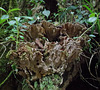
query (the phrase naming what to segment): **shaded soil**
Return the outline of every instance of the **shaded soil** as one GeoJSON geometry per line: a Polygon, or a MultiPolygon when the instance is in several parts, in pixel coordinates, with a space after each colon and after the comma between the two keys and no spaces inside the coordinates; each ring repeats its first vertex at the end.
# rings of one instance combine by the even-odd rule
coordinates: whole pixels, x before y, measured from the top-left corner
{"type": "Polygon", "coordinates": [[[100,88],[98,89],[96,89],[90,86],[90,85],[83,81],[78,77],[78,78],[71,83],[66,89],[67,90],[100,90],[100,88]]]}
{"type": "MultiPolygon", "coordinates": [[[[86,82],[84,80],[83,81],[79,75],[77,78],[76,76],[76,79],[72,81],[66,89],[67,90],[100,90],[100,83],[96,81],[90,80],[87,81],[89,82],[93,85],[97,87],[99,89],[97,89],[90,85],[86,82]]],[[[86,63],[85,62],[82,66],[82,76],[83,74],[84,78],[94,78],[92,77],[91,77],[90,72],[89,74],[88,68],[86,63]]],[[[95,74],[95,68],[94,68],[97,62],[98,62],[97,55],[95,55],[91,64],[91,71],[93,74],[94,76],[95,74]]],[[[100,70],[99,72],[100,68],[100,65],[98,68],[98,77],[100,74],[100,70]]]]}

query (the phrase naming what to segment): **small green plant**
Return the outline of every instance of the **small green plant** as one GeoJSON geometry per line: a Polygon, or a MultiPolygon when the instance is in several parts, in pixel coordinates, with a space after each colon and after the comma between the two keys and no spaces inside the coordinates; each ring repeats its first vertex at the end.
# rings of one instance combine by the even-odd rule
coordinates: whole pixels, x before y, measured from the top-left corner
{"type": "Polygon", "coordinates": [[[45,9],[44,9],[43,13],[42,11],[43,15],[45,15],[48,19],[49,14],[50,16],[50,11],[45,9]]]}
{"type": "Polygon", "coordinates": [[[9,19],[9,17],[10,13],[16,11],[21,10],[19,8],[15,8],[8,11],[7,12],[4,8],[0,7],[0,10],[4,11],[6,14],[1,16],[0,20],[0,24],[4,23],[5,21],[9,19]]]}
{"type": "MultiPolygon", "coordinates": [[[[66,8],[59,8],[58,13],[56,14],[54,13],[55,18],[57,18],[58,18],[58,22],[63,23],[69,22],[73,22],[74,14],[74,10],[78,9],[77,8],[77,6],[70,6],[66,8]]],[[[57,19],[56,19],[56,20],[57,20],[57,19]]]]}
{"type": "Polygon", "coordinates": [[[3,39],[0,39],[4,41],[4,37],[7,37],[5,36],[9,33],[7,32],[11,32],[6,29],[8,28],[11,27],[7,25],[7,23],[11,18],[10,17],[10,13],[16,11],[21,10],[18,8],[16,8],[6,11],[4,8],[0,7],[0,11],[1,9],[5,14],[1,16],[0,17],[0,26],[1,24],[0,30],[1,34],[0,32],[0,38],[3,38],[3,39]],[[5,29],[2,28],[7,28],[5,29]]]}
{"type": "Polygon", "coordinates": [[[83,5],[83,7],[84,7],[90,12],[88,22],[87,20],[88,24],[92,25],[90,24],[93,24],[91,30],[92,28],[92,33],[93,35],[94,27],[96,28],[99,35],[100,35],[100,19],[99,18],[100,12],[95,12],[95,10],[92,4],[90,3],[86,0],[85,0],[88,5],[83,5]]]}
{"type": "Polygon", "coordinates": [[[39,82],[35,81],[34,84],[34,86],[35,90],[60,90],[58,85],[60,85],[62,81],[61,75],[60,77],[58,74],[51,74],[53,75],[46,76],[42,78],[39,82]]]}
{"type": "Polygon", "coordinates": [[[27,21],[31,26],[36,20],[33,19],[33,17],[23,16],[19,16],[21,17],[15,17],[14,20],[9,21],[8,23],[10,27],[12,27],[10,36],[9,36],[5,39],[7,40],[11,39],[11,41],[15,41],[16,43],[16,49],[17,49],[19,42],[24,40],[23,34],[24,35],[22,32],[27,31],[26,28],[27,30],[27,26],[22,24],[23,23],[27,21]],[[21,27],[25,29],[20,29],[21,27]]]}
{"type": "MultiPolygon", "coordinates": [[[[100,19],[99,18],[100,13],[96,13],[96,12],[90,14],[88,21],[91,24],[91,23],[95,23],[95,27],[97,29],[97,31],[99,34],[100,35],[100,19]],[[96,27],[97,27],[97,28],[96,27]]],[[[94,30],[92,29],[92,34],[94,30]]]]}

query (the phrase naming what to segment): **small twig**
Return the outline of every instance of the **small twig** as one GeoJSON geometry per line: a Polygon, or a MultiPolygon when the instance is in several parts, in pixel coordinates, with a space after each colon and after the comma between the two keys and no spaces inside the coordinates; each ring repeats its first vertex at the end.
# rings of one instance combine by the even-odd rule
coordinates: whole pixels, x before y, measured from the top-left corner
{"type": "Polygon", "coordinates": [[[89,82],[84,78],[82,74],[80,75],[83,80],[91,86],[97,89],[99,88],[96,86],[95,86],[89,82]]]}
{"type": "Polygon", "coordinates": [[[93,54],[92,54],[91,58],[90,58],[88,70],[89,70],[90,75],[94,77],[95,78],[96,78],[92,73],[90,68],[91,64],[93,58],[96,53],[96,52],[93,54]]]}
{"type": "Polygon", "coordinates": [[[83,53],[81,53],[81,55],[88,59],[89,59],[91,58],[87,56],[83,53]]]}
{"type": "Polygon", "coordinates": [[[99,87],[95,86],[86,80],[82,74],[82,71],[80,67],[80,76],[82,79],[83,80],[91,86],[97,89],[98,90],[98,88],[99,87]]]}
{"type": "Polygon", "coordinates": [[[85,78],[86,80],[90,80],[97,81],[97,79],[91,78],[85,78]]]}

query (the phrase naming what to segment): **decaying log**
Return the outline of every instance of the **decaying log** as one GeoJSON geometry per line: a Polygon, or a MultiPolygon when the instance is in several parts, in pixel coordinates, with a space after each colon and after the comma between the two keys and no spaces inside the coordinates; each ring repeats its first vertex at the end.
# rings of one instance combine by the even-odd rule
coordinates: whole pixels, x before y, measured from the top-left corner
{"type": "Polygon", "coordinates": [[[74,76],[75,77],[79,70],[79,68],[81,61],[78,60],[79,57],[82,52],[82,46],[84,38],[82,37],[77,39],[73,39],[73,37],[77,37],[81,35],[84,31],[86,28],[85,26],[77,23],[74,24],[69,22],[63,25],[59,26],[55,26],[48,22],[44,21],[39,24],[34,24],[30,26],[29,27],[28,31],[24,33],[25,42],[20,42],[19,47],[19,48],[10,55],[10,59],[14,60],[18,67],[17,67],[19,71],[18,72],[20,75],[30,81],[34,81],[38,79],[41,79],[42,77],[56,73],[62,76],[63,76],[63,81],[61,84],[61,90],[64,90],[69,84],[72,80],[74,76]]]}

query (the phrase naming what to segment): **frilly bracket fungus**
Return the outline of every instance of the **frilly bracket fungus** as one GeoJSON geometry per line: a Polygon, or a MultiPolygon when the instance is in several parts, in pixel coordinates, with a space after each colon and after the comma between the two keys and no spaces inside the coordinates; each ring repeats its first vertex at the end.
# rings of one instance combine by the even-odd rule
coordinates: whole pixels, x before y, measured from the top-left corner
{"type": "Polygon", "coordinates": [[[29,80],[33,81],[41,78],[44,76],[49,75],[54,73],[58,73],[60,75],[64,75],[65,71],[67,72],[67,78],[65,82],[68,83],[63,85],[66,86],[67,86],[72,79],[77,73],[79,69],[79,65],[80,61],[76,61],[77,58],[79,58],[82,51],[82,48],[80,44],[82,44],[81,39],[74,40],[73,37],[77,37],[82,34],[82,33],[85,29],[85,26],[77,23],[74,24],[70,23],[69,22],[59,27],[55,26],[48,22],[44,21],[39,24],[34,24],[30,26],[28,32],[25,33],[25,42],[20,42],[19,47],[16,51],[11,54],[9,58],[14,59],[14,63],[15,61],[17,65],[19,70],[18,73],[23,77],[24,77],[29,80]],[[30,36],[31,42],[29,40],[28,42],[30,36]],[[47,39],[43,39],[44,36],[47,39]]]}

